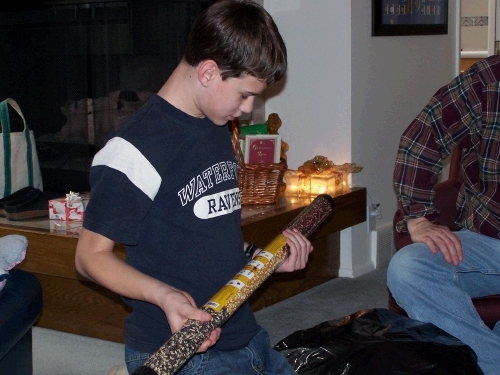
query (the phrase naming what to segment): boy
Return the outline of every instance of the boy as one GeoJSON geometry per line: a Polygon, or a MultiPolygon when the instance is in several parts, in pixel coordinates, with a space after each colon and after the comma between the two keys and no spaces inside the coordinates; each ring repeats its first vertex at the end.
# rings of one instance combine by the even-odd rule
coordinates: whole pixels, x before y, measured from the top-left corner
{"type": "MultiPolygon", "coordinates": [[[[81,274],[121,295],[133,311],[125,321],[125,353],[129,373],[137,368],[189,319],[210,321],[211,315],[198,309],[247,263],[241,229],[241,205],[237,181],[237,167],[226,123],[252,110],[254,98],[270,84],[282,78],[286,70],[286,48],[277,28],[269,14],[261,7],[250,1],[222,0],[207,8],[193,25],[183,59],[158,93],[110,136],[104,148],[95,156],[91,172],[91,198],[86,211],[84,226],[76,250],[75,265],[81,274]],[[117,258],[112,251],[115,241],[127,245],[127,258],[125,262],[117,258]]],[[[294,374],[293,370],[282,356],[273,350],[266,331],[258,326],[248,304],[244,304],[222,327],[213,331],[195,356],[184,365],[180,373],[222,374],[227,373],[254,374],[256,370],[269,374],[294,374]]],[[[305,267],[312,245],[301,233],[285,230],[284,235],[290,248],[290,254],[278,271],[291,271],[305,267]]]]}

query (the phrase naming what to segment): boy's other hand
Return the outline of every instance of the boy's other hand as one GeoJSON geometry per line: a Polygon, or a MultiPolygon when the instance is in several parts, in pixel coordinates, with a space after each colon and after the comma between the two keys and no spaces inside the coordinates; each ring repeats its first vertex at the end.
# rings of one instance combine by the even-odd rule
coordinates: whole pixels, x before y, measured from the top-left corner
{"type": "MultiPolygon", "coordinates": [[[[160,306],[166,315],[170,328],[173,334],[181,329],[188,319],[192,319],[204,322],[210,321],[213,317],[209,313],[196,307],[196,305],[192,297],[187,293],[174,288],[170,288],[162,300],[164,305],[160,306]]],[[[216,328],[211,332],[209,336],[200,347],[197,352],[199,353],[204,352],[207,350],[217,342],[220,336],[221,328],[216,328]]]]}
{"type": "Polygon", "coordinates": [[[289,272],[305,268],[308,261],[309,254],[313,251],[313,247],[309,240],[301,233],[297,230],[286,229],[282,233],[285,237],[290,250],[288,255],[280,266],[277,270],[277,272],[289,272]]]}

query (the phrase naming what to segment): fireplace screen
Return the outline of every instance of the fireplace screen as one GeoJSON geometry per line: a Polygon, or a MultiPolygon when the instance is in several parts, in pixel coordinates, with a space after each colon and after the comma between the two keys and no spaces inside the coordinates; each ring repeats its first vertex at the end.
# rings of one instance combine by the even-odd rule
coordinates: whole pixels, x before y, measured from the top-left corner
{"type": "Polygon", "coordinates": [[[4,1],[0,6],[0,44],[2,59],[0,66],[0,100],[10,97],[19,102],[28,123],[35,134],[45,190],[61,192],[90,190],[88,175],[93,155],[102,147],[107,136],[161,87],[180,60],[191,25],[202,10],[215,1],[208,0],[92,1],[39,1],[30,9],[17,9],[15,1],[4,1]]]}

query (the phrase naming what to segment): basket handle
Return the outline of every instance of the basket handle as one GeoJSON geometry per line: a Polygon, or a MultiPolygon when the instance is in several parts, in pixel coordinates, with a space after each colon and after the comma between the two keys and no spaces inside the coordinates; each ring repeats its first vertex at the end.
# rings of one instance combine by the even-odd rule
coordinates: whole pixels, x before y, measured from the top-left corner
{"type": "Polygon", "coordinates": [[[238,119],[234,119],[229,122],[229,127],[232,134],[231,137],[234,153],[237,161],[240,166],[244,166],[244,157],[241,148],[239,140],[239,126],[238,119]]]}

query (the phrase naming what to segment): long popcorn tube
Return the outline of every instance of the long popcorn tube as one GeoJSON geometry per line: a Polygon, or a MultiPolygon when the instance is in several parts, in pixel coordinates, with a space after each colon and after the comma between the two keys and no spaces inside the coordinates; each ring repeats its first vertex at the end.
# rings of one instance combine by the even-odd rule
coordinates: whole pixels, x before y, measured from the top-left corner
{"type": "MultiPolygon", "coordinates": [[[[284,236],[279,234],[207,302],[202,308],[213,316],[210,322],[202,322],[191,319],[148,359],[131,375],[173,375],[183,364],[189,360],[207,338],[212,330],[222,325],[280,265],[286,257],[289,250],[284,236]]],[[[306,238],[334,211],[334,201],[329,195],[323,194],[317,196],[304,210],[287,225],[285,229],[298,229],[306,238]]]]}

